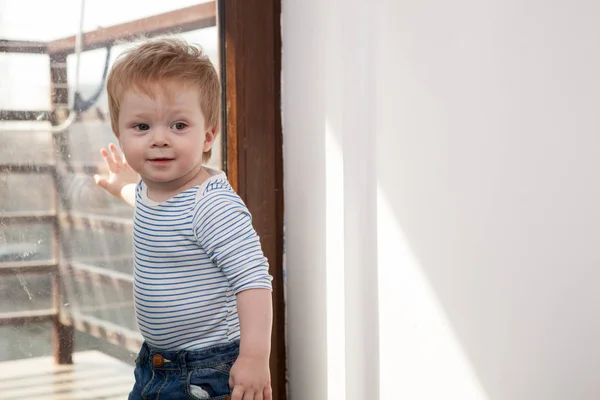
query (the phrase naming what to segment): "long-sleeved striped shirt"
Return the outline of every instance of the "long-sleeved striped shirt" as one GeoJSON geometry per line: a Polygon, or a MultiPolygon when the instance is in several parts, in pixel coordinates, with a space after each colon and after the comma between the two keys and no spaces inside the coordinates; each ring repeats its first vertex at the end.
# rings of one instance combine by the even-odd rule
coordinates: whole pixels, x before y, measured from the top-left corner
{"type": "Polygon", "coordinates": [[[236,294],[244,290],[255,288],[271,289],[272,278],[268,272],[268,263],[262,251],[259,239],[251,223],[251,216],[246,206],[229,184],[224,173],[208,169],[212,176],[202,184],[186,190],[166,201],[159,203],[150,200],[146,193],[147,188],[141,181],[137,188],[133,229],[134,251],[134,300],[138,325],[143,337],[150,346],[164,350],[198,350],[215,345],[228,343],[241,337],[236,302],[236,294]]]}

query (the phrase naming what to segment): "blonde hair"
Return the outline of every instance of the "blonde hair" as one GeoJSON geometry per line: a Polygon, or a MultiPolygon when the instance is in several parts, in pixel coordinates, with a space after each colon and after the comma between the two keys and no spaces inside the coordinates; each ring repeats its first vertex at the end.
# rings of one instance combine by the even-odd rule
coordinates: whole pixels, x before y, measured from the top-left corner
{"type": "MultiPolygon", "coordinates": [[[[133,87],[153,96],[152,89],[164,83],[174,81],[180,82],[198,89],[200,93],[200,104],[207,128],[217,133],[219,127],[221,96],[221,86],[216,69],[200,46],[189,44],[181,39],[171,37],[163,38],[146,39],[140,44],[122,53],[116,60],[107,79],[108,103],[113,133],[119,138],[118,121],[121,101],[125,92],[133,87]]],[[[210,158],[211,149],[203,155],[205,161],[210,158]]]]}

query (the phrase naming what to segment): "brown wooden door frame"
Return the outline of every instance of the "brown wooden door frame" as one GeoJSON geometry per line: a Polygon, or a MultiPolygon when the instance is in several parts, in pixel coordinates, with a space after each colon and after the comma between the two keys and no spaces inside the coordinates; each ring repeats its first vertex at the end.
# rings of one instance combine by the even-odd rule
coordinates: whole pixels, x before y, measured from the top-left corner
{"type": "Polygon", "coordinates": [[[253,216],[253,224],[261,239],[264,252],[270,263],[270,272],[273,277],[273,294],[274,314],[271,359],[273,398],[277,400],[286,400],[285,310],[283,288],[283,171],[282,148],[281,99],[281,32],[280,28],[281,0],[218,0],[218,21],[221,44],[221,75],[224,87],[223,126],[223,166],[236,190],[245,201],[253,216]]]}

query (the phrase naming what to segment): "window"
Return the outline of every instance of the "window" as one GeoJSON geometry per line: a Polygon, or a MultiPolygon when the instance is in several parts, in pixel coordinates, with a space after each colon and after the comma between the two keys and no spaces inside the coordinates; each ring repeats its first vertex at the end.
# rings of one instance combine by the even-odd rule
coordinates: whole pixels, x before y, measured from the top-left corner
{"type": "Polygon", "coordinates": [[[114,140],[109,121],[104,86],[104,72],[123,48],[119,40],[130,40],[141,33],[146,36],[176,34],[201,44],[221,73],[225,88],[222,130],[215,144],[210,166],[224,169],[253,214],[255,227],[261,237],[274,279],[275,314],[271,369],[275,399],[286,399],[283,285],[283,226],[281,153],[279,1],[263,0],[257,2],[176,0],[155,3],[121,2],[117,13],[99,0],[71,1],[56,14],[56,2],[0,1],[0,299],[0,366],[15,376],[42,375],[73,362],[72,382],[54,386],[10,385],[10,395],[16,398],[36,397],[57,389],[76,397],[79,390],[92,396],[121,398],[131,389],[133,361],[141,342],[132,307],[131,209],[97,189],[91,176],[104,168],[98,150],[114,140]],[[111,365],[103,383],[90,381],[85,366],[111,365]],[[68,118],[78,92],[85,108],[73,121],[68,118]],[[77,35],[82,25],[83,50],[77,54],[77,35]]]}

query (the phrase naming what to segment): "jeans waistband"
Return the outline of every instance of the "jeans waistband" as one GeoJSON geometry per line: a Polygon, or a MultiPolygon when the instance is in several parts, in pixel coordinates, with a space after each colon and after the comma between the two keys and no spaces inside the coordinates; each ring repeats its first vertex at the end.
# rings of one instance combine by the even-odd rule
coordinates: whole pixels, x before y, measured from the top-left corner
{"type": "Polygon", "coordinates": [[[226,344],[212,346],[204,349],[189,351],[184,350],[166,351],[151,347],[145,340],[140,351],[138,360],[140,365],[150,364],[152,368],[160,370],[184,370],[196,368],[209,368],[224,364],[236,360],[239,354],[239,340],[226,344]]]}

